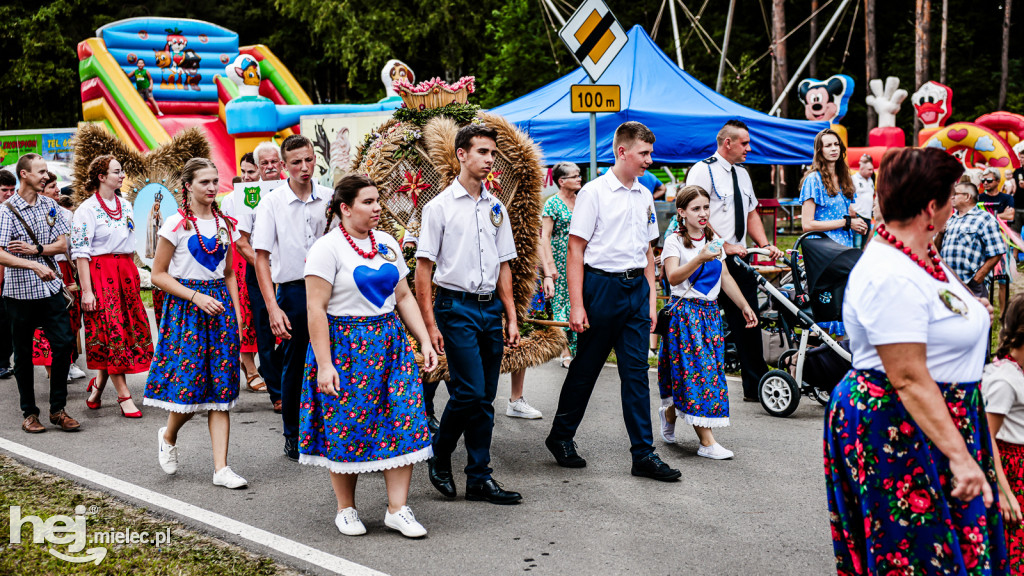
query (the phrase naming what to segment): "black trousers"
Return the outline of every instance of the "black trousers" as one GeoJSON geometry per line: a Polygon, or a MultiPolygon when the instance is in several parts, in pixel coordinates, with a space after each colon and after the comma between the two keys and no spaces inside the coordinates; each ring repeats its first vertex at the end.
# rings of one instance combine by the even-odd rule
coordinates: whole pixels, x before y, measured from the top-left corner
{"type": "Polygon", "coordinates": [[[550,435],[554,440],[565,441],[573,439],[583,419],[596,383],[610,352],[614,349],[617,358],[623,419],[629,440],[632,461],[639,462],[654,452],[648,370],[648,355],[650,320],[649,297],[650,289],[644,276],[631,279],[608,277],[585,271],[582,296],[590,327],[585,331],[577,335],[577,351],[563,383],[550,435]]]}
{"type": "Polygon", "coordinates": [[[44,299],[21,300],[5,297],[4,300],[10,320],[14,359],[14,370],[19,392],[21,409],[24,417],[41,414],[35,402],[34,381],[34,368],[32,362],[33,335],[36,329],[40,327],[50,344],[52,355],[50,383],[50,413],[57,413],[65,407],[67,398],[67,380],[73,347],[73,338],[68,314],[63,296],[59,293],[44,299]]]}
{"type": "Polygon", "coordinates": [[[13,353],[13,348],[11,326],[10,318],[7,312],[6,304],[0,298],[0,368],[9,368],[11,357],[13,353]]]}
{"type": "MultiPolygon", "coordinates": [[[[741,309],[735,305],[729,297],[722,292],[719,297],[718,302],[724,313],[729,329],[728,342],[732,342],[737,348],[741,369],[744,398],[756,398],[759,381],[769,370],[764,357],[760,326],[746,329],[741,309]]],[[[726,261],[729,272],[737,284],[748,304],[756,311],[758,307],[757,296],[757,283],[753,274],[735,264],[730,256],[726,261]]]]}

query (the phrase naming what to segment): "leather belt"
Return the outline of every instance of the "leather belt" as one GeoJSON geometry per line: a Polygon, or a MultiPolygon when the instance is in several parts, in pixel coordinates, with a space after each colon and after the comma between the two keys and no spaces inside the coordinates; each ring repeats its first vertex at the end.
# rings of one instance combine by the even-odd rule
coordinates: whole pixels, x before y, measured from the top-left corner
{"type": "Polygon", "coordinates": [[[489,302],[494,300],[494,292],[482,294],[473,293],[453,290],[438,286],[438,293],[460,300],[467,300],[481,302],[489,302]]]}
{"type": "Polygon", "coordinates": [[[622,272],[610,272],[606,271],[586,265],[584,266],[585,272],[593,273],[601,276],[625,279],[633,279],[644,275],[645,268],[638,268],[629,270],[622,272]]]}

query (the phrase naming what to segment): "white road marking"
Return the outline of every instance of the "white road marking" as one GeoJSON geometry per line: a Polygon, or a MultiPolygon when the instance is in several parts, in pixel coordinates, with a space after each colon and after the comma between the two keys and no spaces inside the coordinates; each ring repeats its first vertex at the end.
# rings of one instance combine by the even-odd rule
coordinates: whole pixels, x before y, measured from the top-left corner
{"type": "Polygon", "coordinates": [[[224,516],[145,488],[110,476],[0,437],[0,449],[58,470],[174,513],[206,525],[218,531],[223,531],[297,559],[344,576],[386,576],[385,574],[359,564],[224,516]]]}

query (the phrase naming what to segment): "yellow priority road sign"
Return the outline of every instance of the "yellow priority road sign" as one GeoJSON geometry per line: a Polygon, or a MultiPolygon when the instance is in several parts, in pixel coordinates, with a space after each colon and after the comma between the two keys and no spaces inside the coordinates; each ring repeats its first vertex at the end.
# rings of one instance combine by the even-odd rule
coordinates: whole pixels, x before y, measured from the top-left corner
{"type": "Polygon", "coordinates": [[[571,112],[588,112],[599,113],[620,111],[620,85],[597,85],[585,84],[585,85],[571,85],[571,112]]]}
{"type": "Polygon", "coordinates": [[[560,37],[593,81],[597,81],[627,42],[627,33],[617,21],[603,0],[585,0],[570,18],[559,32],[560,37]]]}

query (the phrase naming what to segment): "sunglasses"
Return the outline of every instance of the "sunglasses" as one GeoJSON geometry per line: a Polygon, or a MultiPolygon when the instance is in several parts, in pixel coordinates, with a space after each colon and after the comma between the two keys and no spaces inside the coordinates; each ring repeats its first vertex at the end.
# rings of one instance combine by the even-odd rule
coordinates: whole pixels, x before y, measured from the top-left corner
{"type": "Polygon", "coordinates": [[[988,178],[984,178],[980,180],[983,183],[992,183],[997,181],[996,179],[988,178]]]}

